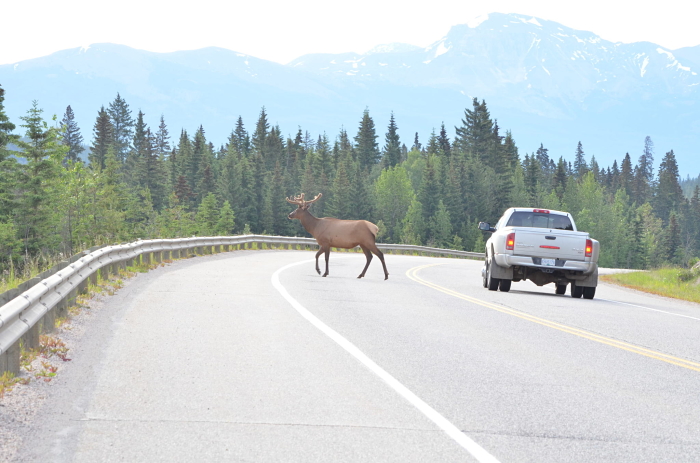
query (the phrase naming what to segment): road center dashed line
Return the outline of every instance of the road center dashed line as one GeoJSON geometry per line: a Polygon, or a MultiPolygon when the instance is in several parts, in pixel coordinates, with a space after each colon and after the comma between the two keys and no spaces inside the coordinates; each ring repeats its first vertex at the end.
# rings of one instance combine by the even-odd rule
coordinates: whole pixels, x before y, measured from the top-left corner
{"type": "Polygon", "coordinates": [[[368,368],[434,423],[481,463],[499,463],[497,459],[494,457],[445,418],[378,365],[354,345],[311,313],[289,294],[279,280],[279,275],[286,270],[297,265],[306,264],[315,260],[306,260],[287,265],[279,269],[273,274],[271,279],[273,287],[308,321],[368,368]]]}
{"type": "Polygon", "coordinates": [[[412,280],[441,292],[487,308],[491,309],[564,332],[583,338],[658,360],[692,370],[700,372],[700,363],[677,357],[633,344],[611,338],[532,315],[528,313],[513,309],[497,304],[478,299],[441,286],[423,279],[417,275],[418,271],[433,266],[442,264],[428,264],[409,269],[405,274],[412,280]]]}

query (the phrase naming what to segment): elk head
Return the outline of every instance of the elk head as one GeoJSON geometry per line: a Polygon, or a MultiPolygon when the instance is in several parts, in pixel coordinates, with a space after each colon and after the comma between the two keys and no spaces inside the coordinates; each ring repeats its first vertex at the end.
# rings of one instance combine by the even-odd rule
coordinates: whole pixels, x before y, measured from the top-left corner
{"type": "Polygon", "coordinates": [[[300,218],[299,214],[303,212],[308,210],[308,207],[322,197],[322,194],[320,193],[313,199],[309,201],[304,201],[304,193],[303,193],[291,199],[288,196],[285,200],[291,204],[297,205],[297,209],[291,212],[288,216],[289,220],[290,219],[300,218]]]}

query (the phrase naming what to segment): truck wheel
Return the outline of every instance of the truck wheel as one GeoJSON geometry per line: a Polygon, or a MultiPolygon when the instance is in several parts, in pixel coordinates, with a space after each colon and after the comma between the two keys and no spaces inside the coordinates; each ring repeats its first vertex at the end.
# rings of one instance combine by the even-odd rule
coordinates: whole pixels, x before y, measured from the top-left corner
{"type": "Polygon", "coordinates": [[[500,284],[500,280],[492,277],[491,266],[496,264],[491,263],[491,265],[488,265],[487,270],[487,286],[488,290],[492,291],[496,291],[498,288],[500,284]]]}
{"type": "Polygon", "coordinates": [[[504,292],[508,292],[510,289],[512,280],[506,279],[500,279],[499,288],[500,291],[504,292]]]}
{"type": "Polygon", "coordinates": [[[567,284],[558,284],[556,285],[555,294],[560,295],[562,295],[566,293],[567,284]]]}
{"type": "Polygon", "coordinates": [[[595,295],[596,289],[596,287],[583,287],[583,298],[586,299],[593,299],[595,295]]]}
{"type": "Polygon", "coordinates": [[[482,273],[482,283],[484,288],[487,288],[488,286],[487,271],[488,267],[487,263],[485,263],[481,273],[482,273]]]}
{"type": "Polygon", "coordinates": [[[578,286],[574,283],[571,283],[571,297],[576,298],[581,298],[583,294],[584,287],[578,286]]]}

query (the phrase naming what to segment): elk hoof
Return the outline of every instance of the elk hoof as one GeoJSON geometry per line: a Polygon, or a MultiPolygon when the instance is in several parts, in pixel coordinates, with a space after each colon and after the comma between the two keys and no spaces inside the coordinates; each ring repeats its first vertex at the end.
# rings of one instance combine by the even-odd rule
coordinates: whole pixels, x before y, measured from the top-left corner
{"type": "Polygon", "coordinates": [[[321,274],[321,273],[319,269],[317,269],[317,272],[320,276],[321,274]]]}
{"type": "Polygon", "coordinates": [[[385,276],[385,280],[388,280],[388,276],[390,275],[386,274],[385,276]]]}

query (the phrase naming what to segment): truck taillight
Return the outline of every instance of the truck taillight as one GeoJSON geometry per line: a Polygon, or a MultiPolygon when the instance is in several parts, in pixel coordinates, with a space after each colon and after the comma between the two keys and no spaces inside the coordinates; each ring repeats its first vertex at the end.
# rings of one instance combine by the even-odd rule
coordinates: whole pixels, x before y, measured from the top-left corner
{"type": "Polygon", "coordinates": [[[515,233],[511,233],[507,235],[505,249],[508,250],[512,250],[514,249],[515,239],[515,233]]]}
{"type": "Polygon", "coordinates": [[[585,251],[585,257],[591,257],[592,255],[593,249],[592,240],[588,239],[586,240],[585,251]]]}

